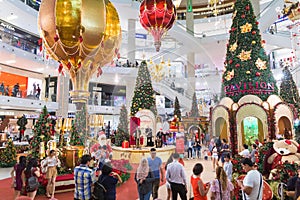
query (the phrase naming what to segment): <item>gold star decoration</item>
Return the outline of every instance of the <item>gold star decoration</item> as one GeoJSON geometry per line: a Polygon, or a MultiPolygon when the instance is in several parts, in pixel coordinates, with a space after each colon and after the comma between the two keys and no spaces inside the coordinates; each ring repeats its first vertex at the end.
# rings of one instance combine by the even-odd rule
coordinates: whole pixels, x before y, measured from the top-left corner
{"type": "Polygon", "coordinates": [[[234,77],[234,68],[232,71],[228,71],[225,77],[226,80],[229,81],[234,77]]]}
{"type": "Polygon", "coordinates": [[[240,25],[241,33],[246,33],[251,31],[252,29],[252,24],[249,24],[248,21],[245,25],[241,26],[240,25]]]}
{"type": "Polygon", "coordinates": [[[251,49],[250,51],[246,51],[242,50],[242,51],[237,57],[242,61],[247,61],[247,60],[251,59],[251,49]]]}
{"type": "Polygon", "coordinates": [[[259,58],[258,58],[255,63],[256,67],[260,70],[264,70],[267,69],[266,62],[267,61],[264,61],[259,58]]]}
{"type": "Polygon", "coordinates": [[[235,43],[230,46],[229,50],[232,52],[234,52],[237,48],[238,46],[236,41],[235,43]]]}

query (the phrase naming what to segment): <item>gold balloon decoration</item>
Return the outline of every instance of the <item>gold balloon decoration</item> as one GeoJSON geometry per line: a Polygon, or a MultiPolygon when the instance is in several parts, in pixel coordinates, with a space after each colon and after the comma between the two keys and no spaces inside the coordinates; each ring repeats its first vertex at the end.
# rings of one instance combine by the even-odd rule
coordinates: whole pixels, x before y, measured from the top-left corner
{"type": "Polygon", "coordinates": [[[112,3],[107,0],[43,0],[40,7],[38,22],[41,36],[43,40],[44,47],[49,55],[54,59],[60,62],[59,70],[61,73],[63,68],[70,73],[73,86],[73,90],[71,94],[73,102],[86,102],[89,95],[88,90],[88,84],[91,77],[97,68],[109,63],[118,52],[121,41],[121,28],[118,14],[112,3]]]}

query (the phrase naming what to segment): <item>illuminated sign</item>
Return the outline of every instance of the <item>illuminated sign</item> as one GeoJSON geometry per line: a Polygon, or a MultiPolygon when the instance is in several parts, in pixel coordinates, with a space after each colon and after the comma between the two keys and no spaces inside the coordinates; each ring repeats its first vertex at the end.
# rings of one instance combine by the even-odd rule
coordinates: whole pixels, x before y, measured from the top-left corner
{"type": "Polygon", "coordinates": [[[227,96],[233,96],[241,94],[269,94],[273,92],[274,92],[274,83],[258,82],[242,82],[238,83],[230,85],[224,87],[224,92],[225,92],[227,96]]]}
{"type": "Polygon", "coordinates": [[[3,22],[1,22],[0,25],[1,26],[5,28],[10,30],[15,31],[15,28],[12,26],[3,22]]]}

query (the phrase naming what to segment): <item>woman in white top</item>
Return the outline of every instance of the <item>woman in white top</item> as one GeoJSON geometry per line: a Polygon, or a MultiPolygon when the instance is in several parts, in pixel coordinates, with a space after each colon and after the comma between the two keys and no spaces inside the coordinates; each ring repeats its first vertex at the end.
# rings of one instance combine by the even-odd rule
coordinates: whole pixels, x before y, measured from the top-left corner
{"type": "Polygon", "coordinates": [[[55,183],[57,174],[57,170],[56,167],[58,166],[59,162],[58,158],[57,157],[56,152],[55,150],[51,150],[47,158],[45,159],[43,167],[45,168],[45,167],[47,168],[46,173],[46,178],[48,179],[48,183],[46,189],[46,196],[49,198],[54,198],[55,188],[55,183]],[[50,195],[51,193],[51,197],[50,195]]]}
{"type": "Polygon", "coordinates": [[[217,164],[218,160],[218,151],[216,146],[214,145],[212,149],[212,159],[213,167],[213,171],[215,171],[215,168],[217,164]]]}
{"type": "Polygon", "coordinates": [[[243,145],[243,148],[245,149],[238,154],[245,158],[249,158],[250,156],[250,152],[248,148],[248,145],[246,144],[243,145]]]}

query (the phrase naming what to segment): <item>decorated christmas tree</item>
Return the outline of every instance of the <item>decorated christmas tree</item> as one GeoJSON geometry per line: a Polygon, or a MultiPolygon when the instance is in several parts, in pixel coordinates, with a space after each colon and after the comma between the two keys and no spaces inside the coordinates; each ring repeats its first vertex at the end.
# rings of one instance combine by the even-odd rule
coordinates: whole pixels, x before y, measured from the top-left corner
{"type": "Polygon", "coordinates": [[[75,146],[83,146],[84,144],[83,139],[85,139],[81,136],[80,135],[78,131],[78,128],[76,126],[75,120],[73,120],[72,123],[70,134],[71,134],[70,141],[70,145],[75,146]]]}
{"type": "Polygon", "coordinates": [[[174,106],[174,117],[176,115],[178,119],[179,117],[180,122],[181,120],[181,116],[180,105],[177,97],[176,95],[174,106]]]}
{"type": "Polygon", "coordinates": [[[17,154],[16,149],[14,145],[12,140],[10,139],[9,139],[5,149],[4,148],[1,152],[0,150],[0,167],[11,167],[15,165],[17,157],[17,154]]]}
{"type": "Polygon", "coordinates": [[[197,103],[196,95],[194,92],[192,103],[192,109],[191,107],[190,117],[196,117],[196,118],[200,117],[199,112],[199,111],[197,103]]]}
{"type": "Polygon", "coordinates": [[[264,43],[261,39],[261,36],[258,27],[258,23],[256,20],[250,0],[240,0],[235,2],[233,16],[233,20],[230,32],[230,38],[227,47],[227,51],[225,65],[226,70],[224,71],[223,78],[223,85],[225,96],[230,97],[235,102],[245,95],[251,94],[259,96],[262,100],[266,100],[271,94],[277,94],[277,88],[276,83],[269,66],[268,58],[263,48],[264,43]]]}
{"type": "Polygon", "coordinates": [[[128,118],[128,113],[125,105],[122,105],[120,112],[119,125],[118,123],[117,132],[115,138],[115,142],[116,146],[121,146],[123,141],[125,141],[125,140],[129,141],[129,136],[128,123],[129,125],[128,118]]]}
{"type": "Polygon", "coordinates": [[[30,143],[30,149],[31,153],[28,155],[31,157],[39,158],[43,158],[46,156],[47,144],[48,141],[51,140],[51,125],[52,127],[50,116],[47,110],[46,106],[44,106],[41,113],[40,114],[39,118],[36,122],[34,126],[33,133],[34,135],[32,140],[30,143]]]}
{"type": "Polygon", "coordinates": [[[151,110],[154,114],[155,115],[157,114],[156,103],[155,104],[154,92],[152,87],[151,78],[149,72],[146,61],[142,61],[140,66],[139,67],[134,93],[133,99],[132,100],[131,111],[130,115],[133,116],[140,110],[143,109],[147,109],[151,110]]]}
{"type": "Polygon", "coordinates": [[[299,116],[299,112],[300,106],[299,107],[300,100],[298,90],[296,84],[293,79],[292,75],[287,65],[283,69],[283,76],[282,81],[280,85],[280,95],[285,102],[293,105],[298,113],[299,116]]]}

